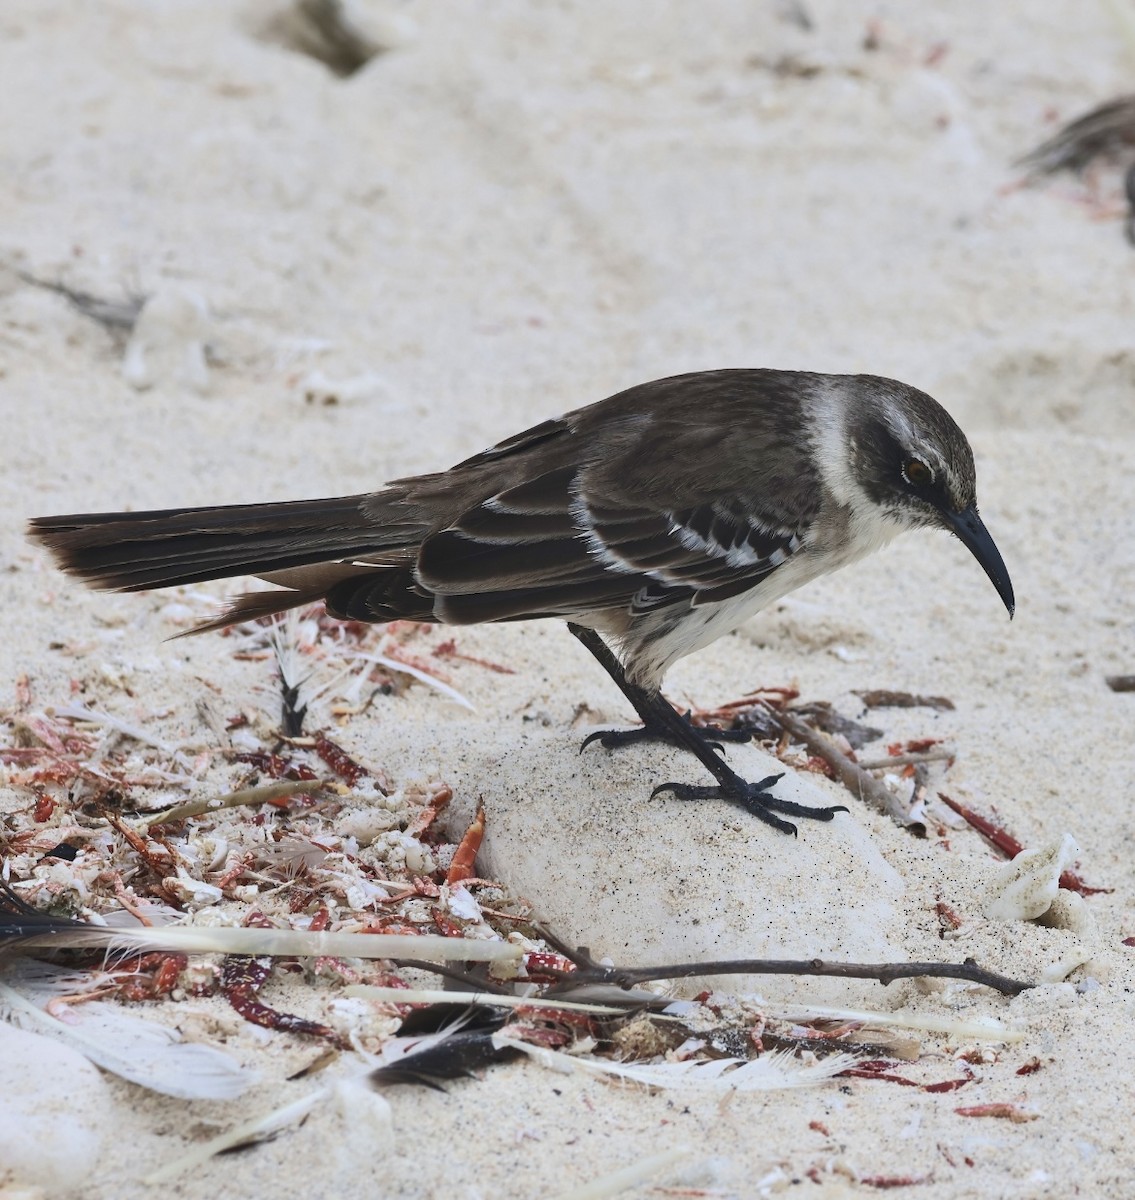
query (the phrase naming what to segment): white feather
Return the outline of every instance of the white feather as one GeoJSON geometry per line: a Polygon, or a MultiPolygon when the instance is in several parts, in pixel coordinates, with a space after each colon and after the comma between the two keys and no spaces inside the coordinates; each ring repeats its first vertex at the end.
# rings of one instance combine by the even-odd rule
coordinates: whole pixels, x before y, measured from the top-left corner
{"type": "Polygon", "coordinates": [[[91,979],[46,964],[21,958],[7,966],[0,984],[0,1015],[22,1028],[52,1037],[77,1051],[101,1068],[152,1091],[182,1099],[232,1099],[242,1094],[256,1079],[255,1073],[221,1050],[203,1044],[182,1042],[176,1031],[107,1002],[90,1002],[71,1008],[76,1024],[63,1023],[44,1010],[45,1003],[73,991],[91,988],[91,979]]]}
{"type": "Polygon", "coordinates": [[[448,1003],[463,1003],[502,1007],[576,1011],[605,1015],[618,1015],[626,1012],[625,1008],[541,998],[474,991],[454,991],[439,989],[409,989],[360,984],[352,984],[344,988],[342,994],[348,997],[357,997],[381,1003],[433,1004],[448,1003]]]}
{"type": "Polygon", "coordinates": [[[703,1062],[623,1063],[583,1056],[575,1056],[545,1049],[499,1033],[493,1039],[495,1045],[513,1047],[522,1051],[547,1068],[564,1073],[580,1072],[616,1078],[650,1087],[747,1091],[773,1090],[812,1086],[826,1081],[855,1064],[857,1060],[853,1055],[838,1054],[810,1063],[802,1063],[789,1051],[768,1054],[752,1060],[729,1058],[703,1062]]]}
{"type": "Polygon", "coordinates": [[[380,665],[389,670],[406,674],[430,687],[471,711],[475,711],[473,704],[454,688],[425,671],[398,660],[379,654],[358,653],[352,657],[380,665]]]}
{"type": "Polygon", "coordinates": [[[812,1005],[800,1005],[766,1010],[766,1016],[800,1022],[821,1019],[855,1021],[871,1026],[912,1029],[941,1034],[958,1039],[969,1039],[1009,1043],[1022,1040],[1027,1036],[1024,1030],[1015,1029],[990,1016],[963,1018],[926,1013],[906,1013],[895,1011],[863,1010],[812,1005]]]}
{"type": "Polygon", "coordinates": [[[150,1186],[166,1182],[187,1171],[200,1165],[216,1155],[241,1145],[259,1141],[287,1125],[299,1121],[332,1095],[329,1088],[320,1088],[295,1101],[242,1123],[234,1128],[192,1148],[189,1152],[170,1161],[144,1178],[143,1182],[150,1186]]]}
{"type": "Polygon", "coordinates": [[[77,924],[73,929],[20,937],[21,947],[107,946],[108,951],[159,951],[309,957],[326,956],[369,959],[390,958],[492,962],[518,962],[523,952],[518,946],[499,940],[442,937],[438,935],[399,935],[195,925],[175,925],[114,930],[77,924]],[[97,938],[105,933],[105,942],[97,938]]]}

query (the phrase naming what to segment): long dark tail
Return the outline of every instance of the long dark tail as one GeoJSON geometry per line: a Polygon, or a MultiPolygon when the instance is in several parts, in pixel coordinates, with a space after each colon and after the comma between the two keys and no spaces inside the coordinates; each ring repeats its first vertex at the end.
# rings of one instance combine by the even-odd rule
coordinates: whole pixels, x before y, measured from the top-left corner
{"type": "Polygon", "coordinates": [[[366,495],[305,501],[123,513],[84,514],[34,518],[29,524],[28,535],[48,548],[62,569],[96,588],[129,591],[172,586],[248,574],[259,575],[359,556],[408,544],[407,526],[385,526],[364,512],[363,503],[373,498],[366,495]]]}

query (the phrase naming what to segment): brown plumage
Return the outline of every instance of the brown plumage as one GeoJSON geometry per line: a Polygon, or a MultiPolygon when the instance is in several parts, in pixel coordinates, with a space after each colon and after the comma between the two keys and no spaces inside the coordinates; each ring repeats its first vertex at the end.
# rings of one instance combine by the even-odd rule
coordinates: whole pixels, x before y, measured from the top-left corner
{"type": "Polygon", "coordinates": [[[977,556],[1011,610],[1013,593],[999,556],[976,514],[973,456],[961,430],[932,398],[903,384],[871,376],[836,376],[761,370],[725,370],[679,376],[644,384],[520,433],[440,473],[397,480],[372,494],[308,501],[36,518],[28,533],[50,549],[63,569],[96,587],[131,591],[250,574],[280,585],[282,590],[245,594],[206,629],[324,600],[332,615],[376,622],[407,619],[456,625],[561,616],[610,673],[653,733],[683,743],[718,777],[721,789],[679,789],[679,795],[724,794],[781,829],[790,827],[767,809],[830,816],[782,803],[734,775],[688,723],[679,721],[660,693],[661,679],[673,660],[707,644],[785,593],[882,545],[901,530],[934,525],[955,531],[977,556]],[[623,664],[612,657],[594,631],[617,640],[623,664]]]}
{"type": "Polygon", "coordinates": [[[1135,153],[1135,96],[1127,95],[1102,104],[1063,126],[1049,138],[1020,159],[1017,164],[1033,176],[1049,175],[1065,169],[1079,175],[1097,158],[1129,157],[1135,153]]]}

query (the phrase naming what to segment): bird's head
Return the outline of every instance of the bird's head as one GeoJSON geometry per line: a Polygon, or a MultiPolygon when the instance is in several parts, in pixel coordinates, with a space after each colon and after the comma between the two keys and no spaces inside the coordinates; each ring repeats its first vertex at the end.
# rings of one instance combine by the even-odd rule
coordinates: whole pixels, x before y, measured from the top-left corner
{"type": "Polygon", "coordinates": [[[1015,606],[1012,583],[999,551],[979,516],[976,503],[976,475],[972,450],[963,432],[941,405],[924,393],[894,380],[858,375],[846,411],[845,431],[848,473],[860,495],[895,524],[908,529],[931,527],[943,528],[957,536],[972,553],[993,584],[1012,617],[1015,606]]]}

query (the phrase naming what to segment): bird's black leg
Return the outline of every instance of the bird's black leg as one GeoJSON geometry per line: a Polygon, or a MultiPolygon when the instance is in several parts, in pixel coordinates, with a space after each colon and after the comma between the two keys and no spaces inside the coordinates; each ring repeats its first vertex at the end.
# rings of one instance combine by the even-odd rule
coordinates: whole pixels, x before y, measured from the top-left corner
{"type": "MultiPolygon", "coordinates": [[[[783,775],[777,774],[751,784],[737,774],[718,756],[713,741],[714,734],[701,730],[674,709],[660,692],[650,692],[628,680],[623,666],[594,630],[568,622],[569,631],[590,651],[634,708],[651,736],[669,741],[691,752],[718,781],[716,786],[700,786],[678,783],[665,783],[654,789],[653,796],[667,790],[682,800],[721,799],[739,806],[778,830],[796,835],[796,826],[775,814],[829,821],[838,811],[848,811],[845,806],[814,808],[778,799],[768,791],[783,775]]],[[[606,745],[601,734],[598,739],[606,745]]]]}
{"type": "MultiPolygon", "coordinates": [[[[623,730],[599,730],[587,735],[580,746],[580,753],[593,743],[597,743],[610,750],[646,741],[666,741],[686,747],[687,743],[676,739],[670,723],[660,722],[657,717],[658,703],[673,711],[668,702],[659,694],[654,695],[628,681],[622,664],[593,630],[568,622],[568,628],[587,648],[600,663],[635,709],[643,723],[642,727],[623,730]]],[[[726,730],[713,726],[693,727],[689,711],[678,715],[680,720],[703,735],[707,744],[720,751],[722,741],[742,743],[750,741],[752,736],[748,730],[726,730]]]]}

